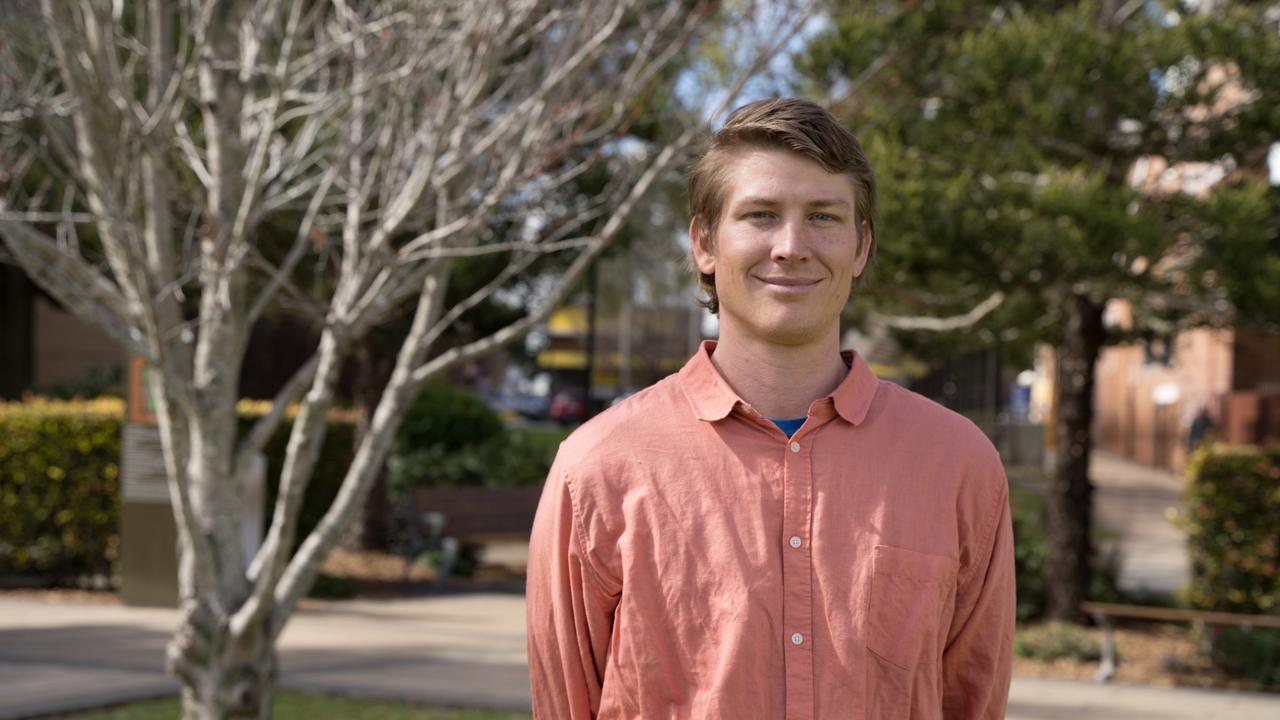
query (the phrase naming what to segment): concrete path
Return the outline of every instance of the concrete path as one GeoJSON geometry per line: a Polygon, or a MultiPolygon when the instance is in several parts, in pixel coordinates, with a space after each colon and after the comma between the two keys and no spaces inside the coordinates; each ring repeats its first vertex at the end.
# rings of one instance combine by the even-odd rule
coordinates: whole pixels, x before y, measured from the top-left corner
{"type": "Polygon", "coordinates": [[[1182,688],[1163,688],[1118,684],[1101,685],[1087,682],[1033,678],[1014,678],[1005,720],[1077,720],[1085,717],[1091,720],[1275,720],[1280,717],[1280,696],[1255,693],[1216,691],[1182,688]]]}
{"type": "Polygon", "coordinates": [[[1091,474],[1096,490],[1094,505],[1097,521],[1116,534],[1115,545],[1119,554],[1118,586],[1127,591],[1150,591],[1169,595],[1186,586],[1191,575],[1185,535],[1171,520],[1181,512],[1184,478],[1167,471],[1140,464],[1108,452],[1096,451],[1091,455],[1091,474]]]}
{"type": "MultiPolygon", "coordinates": [[[[529,693],[524,640],[524,598],[514,594],[469,594],[402,600],[314,604],[301,610],[285,631],[281,641],[282,685],[287,688],[421,701],[438,705],[528,711],[529,693]]],[[[11,719],[96,707],[112,703],[171,694],[177,686],[163,674],[162,653],[177,615],[173,611],[127,608],[111,605],[48,604],[0,598],[0,718],[11,719]]],[[[1237,692],[1167,689],[1021,678],[1014,678],[1008,716],[1009,720],[1051,720],[1087,717],[1093,720],[1275,720],[1280,717],[1280,697],[1237,692]]]]}
{"type": "MultiPolygon", "coordinates": [[[[289,689],[332,692],[430,702],[436,705],[522,711],[529,710],[529,689],[524,638],[524,599],[518,595],[446,595],[424,599],[313,604],[299,611],[281,637],[282,686],[289,689]]],[[[0,719],[22,718],[174,693],[178,687],[163,671],[164,648],[178,617],[175,611],[103,605],[52,604],[0,599],[0,719]]]]}
{"type": "MultiPolygon", "coordinates": [[[[1105,451],[1095,450],[1091,455],[1090,474],[1094,487],[1094,520],[1111,535],[1102,541],[1099,549],[1104,553],[1114,553],[1118,564],[1118,584],[1122,590],[1169,595],[1186,586],[1190,576],[1190,565],[1184,533],[1175,526],[1171,519],[1179,514],[1182,508],[1183,478],[1168,471],[1147,466],[1105,451]]],[[[1023,477],[1022,486],[1037,492],[1045,492],[1045,482],[1023,477]]]]}

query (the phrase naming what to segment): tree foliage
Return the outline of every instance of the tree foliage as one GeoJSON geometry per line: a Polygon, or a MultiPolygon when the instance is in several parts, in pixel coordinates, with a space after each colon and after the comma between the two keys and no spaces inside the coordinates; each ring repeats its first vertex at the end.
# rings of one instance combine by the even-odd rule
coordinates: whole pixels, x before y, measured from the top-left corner
{"type": "Polygon", "coordinates": [[[1280,200],[1265,179],[1267,149],[1280,138],[1280,21],[1266,3],[1112,2],[964,2],[940,0],[899,4],[835,2],[830,30],[814,42],[804,68],[813,89],[828,95],[866,144],[882,186],[878,279],[866,289],[879,311],[899,315],[958,314],[988,298],[996,308],[957,334],[905,340],[916,349],[993,344],[1026,351],[1035,341],[1058,345],[1058,465],[1049,499],[1052,573],[1063,592],[1050,603],[1057,617],[1073,616],[1088,587],[1090,489],[1087,478],[1093,366],[1101,345],[1138,334],[1168,334],[1197,323],[1275,322],[1280,315],[1280,200]],[[1135,313],[1130,327],[1104,327],[1101,313],[1113,299],[1128,300],[1135,313]]]}
{"type": "Polygon", "coordinates": [[[1010,298],[982,327],[1031,340],[1054,340],[1060,333],[1056,295],[1071,287],[1105,297],[1125,297],[1166,332],[1171,317],[1185,324],[1223,318],[1221,299],[1250,320],[1275,320],[1273,259],[1278,249],[1275,194],[1264,178],[1266,148],[1280,136],[1280,111],[1274,101],[1280,76],[1280,39],[1263,6],[1224,4],[1211,13],[1170,15],[1176,11],[1151,2],[1119,19],[1116,8],[1092,3],[939,2],[903,3],[892,11],[862,3],[836,3],[833,29],[815,42],[805,67],[815,91],[826,92],[866,143],[886,191],[880,217],[879,277],[873,291],[878,306],[900,312],[943,312],[963,309],[997,288],[1010,298]],[[1219,163],[1225,177],[1215,192],[1189,196],[1136,185],[1130,178],[1136,161],[1160,157],[1178,172],[1177,163],[1219,163]]]}

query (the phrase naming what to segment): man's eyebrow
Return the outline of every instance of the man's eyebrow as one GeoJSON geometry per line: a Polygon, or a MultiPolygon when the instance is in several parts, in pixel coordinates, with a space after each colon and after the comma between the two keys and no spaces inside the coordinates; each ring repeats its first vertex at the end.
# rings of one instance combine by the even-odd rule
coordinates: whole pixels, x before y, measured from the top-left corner
{"type": "Polygon", "coordinates": [[[738,205],[748,205],[775,206],[781,204],[778,200],[763,196],[750,196],[739,199],[735,204],[738,205]]]}
{"type": "Polygon", "coordinates": [[[813,207],[821,207],[840,206],[849,207],[850,205],[848,201],[840,198],[831,198],[829,199],[820,199],[809,202],[809,205],[813,207]]]}
{"type": "MultiPolygon", "coordinates": [[[[776,206],[781,204],[780,200],[764,196],[747,196],[733,203],[738,205],[776,206]]],[[[824,207],[839,206],[850,207],[850,203],[847,200],[839,198],[821,198],[807,202],[806,205],[812,207],[824,207]]]]}

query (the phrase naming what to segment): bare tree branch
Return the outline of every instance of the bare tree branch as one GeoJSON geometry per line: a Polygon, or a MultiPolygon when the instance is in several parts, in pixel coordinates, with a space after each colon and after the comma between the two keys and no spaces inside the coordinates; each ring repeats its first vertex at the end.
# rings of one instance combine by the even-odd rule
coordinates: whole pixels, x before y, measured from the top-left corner
{"type": "Polygon", "coordinates": [[[200,716],[256,716],[257,708],[230,705],[270,696],[275,640],[321,563],[363,500],[416,393],[431,376],[515,339],[543,320],[616,236],[656,178],[675,164],[705,122],[724,110],[804,23],[811,0],[750,0],[736,4],[669,0],[419,2],[415,0],[225,0],[144,0],[121,12],[93,0],[43,1],[13,33],[38,42],[0,44],[0,106],[0,150],[7,161],[0,185],[0,234],[15,259],[38,284],[155,366],[153,390],[179,537],[183,623],[168,651],[169,664],[200,716]],[[416,302],[395,366],[333,505],[294,554],[299,514],[323,442],[342,361],[364,333],[409,302],[416,302]],[[240,439],[235,406],[247,341],[259,318],[278,311],[306,317],[322,328],[317,350],[277,393],[270,410],[240,439]],[[671,141],[628,137],[650,90],[671,80],[673,61],[705,32],[734,27],[736,69],[717,90],[719,109],[671,107],[671,141]],[[241,485],[261,463],[261,451],[296,407],[267,538],[251,559],[241,550],[241,485]],[[443,333],[496,293],[527,282],[531,267],[553,282],[529,313],[497,332],[432,356],[443,333]],[[461,262],[497,252],[506,260],[446,306],[446,293],[461,262]],[[757,31],[761,7],[784,20],[764,38],[757,31]],[[575,252],[567,267],[537,260],[564,251],[575,252]],[[588,180],[597,171],[613,178],[602,188],[588,180]],[[240,693],[238,682],[262,692],[240,693]]]}
{"type": "Polygon", "coordinates": [[[152,357],[151,351],[135,324],[127,305],[116,286],[80,257],[65,251],[54,241],[24,221],[12,219],[0,213],[0,232],[14,257],[27,273],[69,310],[102,328],[131,352],[144,357],[152,357]]]}
{"type": "Polygon", "coordinates": [[[997,291],[964,314],[943,318],[915,316],[891,316],[873,312],[869,314],[870,322],[897,329],[942,332],[964,329],[975,325],[1004,302],[1005,294],[1001,291],[997,291]]]}

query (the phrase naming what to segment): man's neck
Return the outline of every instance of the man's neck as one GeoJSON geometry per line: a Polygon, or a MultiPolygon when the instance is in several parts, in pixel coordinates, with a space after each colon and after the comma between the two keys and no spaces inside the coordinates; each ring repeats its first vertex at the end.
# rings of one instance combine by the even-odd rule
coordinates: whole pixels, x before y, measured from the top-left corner
{"type": "Polygon", "coordinates": [[[738,396],[764,417],[775,419],[792,419],[805,417],[812,401],[830,394],[846,376],[849,370],[840,355],[838,328],[830,335],[802,345],[778,345],[736,332],[722,323],[720,339],[711,358],[714,365],[738,396]]]}

